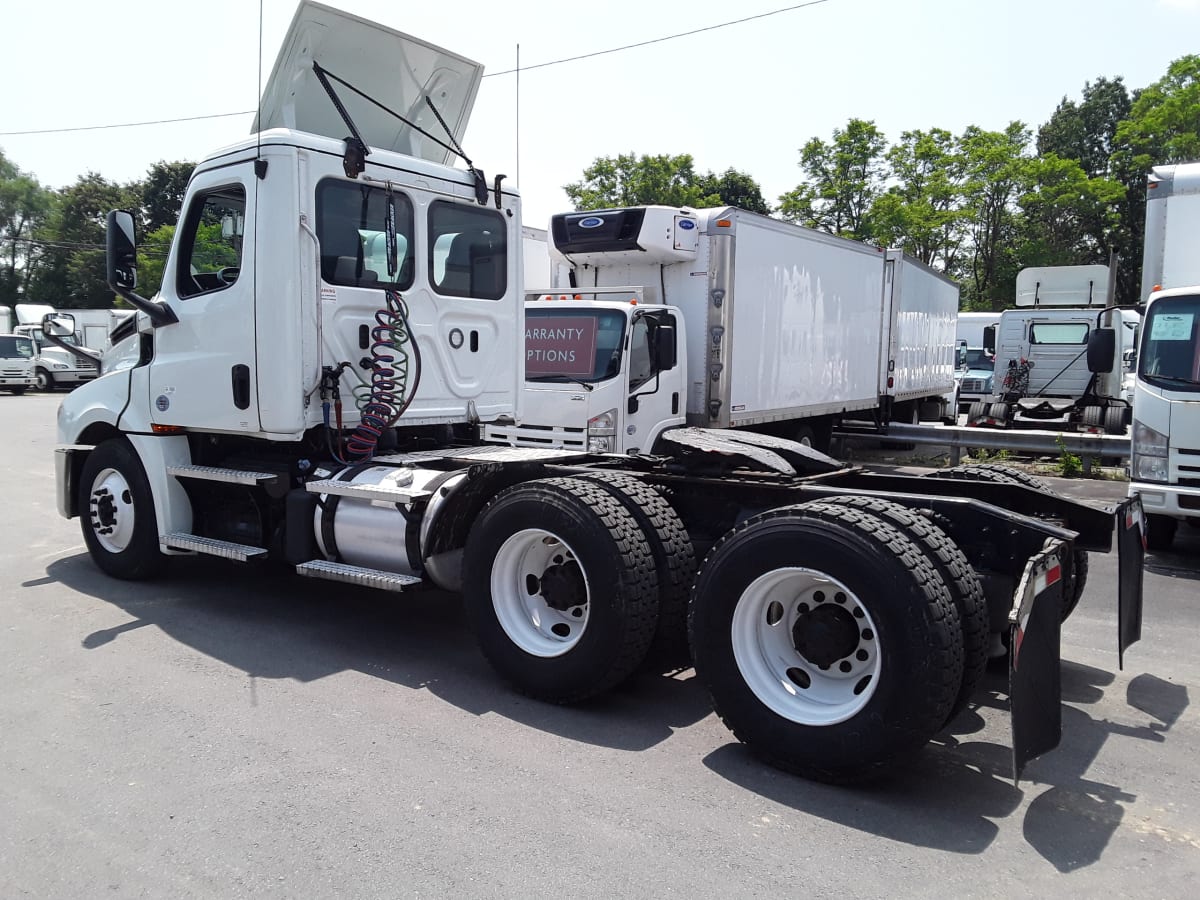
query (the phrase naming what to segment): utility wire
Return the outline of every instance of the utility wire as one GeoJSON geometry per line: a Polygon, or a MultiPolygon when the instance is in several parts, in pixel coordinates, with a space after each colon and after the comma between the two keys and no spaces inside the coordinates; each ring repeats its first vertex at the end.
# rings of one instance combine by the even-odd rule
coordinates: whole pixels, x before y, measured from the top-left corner
{"type": "MultiPolygon", "coordinates": [[[[511,69],[485,74],[483,78],[494,77],[553,66],[652,45],[745,23],[830,2],[832,0],[809,0],[801,3],[738,19],[612,48],[511,69]]],[[[0,131],[0,137],[47,134],[69,132],[135,127],[196,121],[252,114],[256,109],[237,112],[127,123],[46,129],[36,129],[16,131],[0,131]]]]}

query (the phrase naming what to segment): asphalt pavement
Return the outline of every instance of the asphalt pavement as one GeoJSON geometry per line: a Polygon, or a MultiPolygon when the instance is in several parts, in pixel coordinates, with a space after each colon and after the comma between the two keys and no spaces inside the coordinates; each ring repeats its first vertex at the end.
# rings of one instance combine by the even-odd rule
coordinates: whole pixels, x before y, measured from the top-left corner
{"type": "MultiPolygon", "coordinates": [[[[904,770],[869,786],[838,789],[771,770],[750,756],[718,721],[691,671],[646,676],[596,702],[569,709],[529,701],[498,683],[472,641],[458,597],[439,593],[397,595],[302,579],[282,569],[203,558],[177,560],[158,582],[134,584],[110,580],[90,564],[76,522],[57,517],[53,481],[54,418],[61,395],[0,396],[3,426],[0,539],[0,897],[721,897],[1194,896],[1200,869],[1200,781],[1195,774],[1200,726],[1191,702],[1200,685],[1200,530],[1183,528],[1175,552],[1148,556],[1143,637],[1116,668],[1116,554],[1094,555],[1082,605],[1063,628],[1064,735],[1060,748],[1030,764],[1019,787],[1011,780],[1004,676],[990,671],[983,695],[904,770]]],[[[1068,492],[1100,501],[1124,494],[1120,482],[1055,482],[1068,492]]]]}

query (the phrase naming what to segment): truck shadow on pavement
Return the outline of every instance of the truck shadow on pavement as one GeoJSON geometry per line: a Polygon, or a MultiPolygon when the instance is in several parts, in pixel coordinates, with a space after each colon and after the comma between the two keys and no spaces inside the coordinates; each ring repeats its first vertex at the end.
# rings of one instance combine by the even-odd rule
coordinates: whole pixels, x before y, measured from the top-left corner
{"type": "Polygon", "coordinates": [[[998,822],[1023,812],[1022,832],[1029,846],[1060,872],[1072,872],[1098,862],[1123,820],[1125,806],[1137,798],[1113,785],[1085,777],[1104,743],[1114,736],[1159,743],[1188,706],[1187,689],[1146,674],[1129,681],[1126,698],[1130,722],[1112,722],[1093,717],[1077,706],[1098,702],[1116,676],[1103,670],[1064,661],[1062,674],[1064,707],[1062,743],[1057,749],[1027,766],[1021,788],[1013,786],[1011,751],[1006,745],[972,737],[989,725],[1007,735],[1007,690],[1004,673],[990,671],[979,703],[965,710],[944,732],[897,771],[861,786],[839,787],[810,782],[767,768],[739,744],[729,743],[710,754],[703,762],[714,772],[748,790],[809,815],[901,843],[964,854],[982,854],[1001,832],[998,822]]]}
{"type": "Polygon", "coordinates": [[[80,636],[81,649],[88,652],[120,652],[122,634],[152,625],[183,645],[246,673],[251,678],[250,702],[258,702],[253,679],[292,679],[305,684],[343,671],[357,671],[412,689],[424,689],[472,715],[498,714],[529,727],[578,742],[629,751],[645,750],[712,714],[706,693],[693,678],[647,671],[637,674],[630,684],[588,703],[566,708],[526,698],[501,682],[477,648],[458,595],[434,591],[397,594],[302,578],[280,568],[239,566],[215,560],[174,559],[166,576],[151,582],[120,582],[101,574],[83,554],[56,560],[46,570],[52,580],[125,611],[134,621],[80,636]]]}

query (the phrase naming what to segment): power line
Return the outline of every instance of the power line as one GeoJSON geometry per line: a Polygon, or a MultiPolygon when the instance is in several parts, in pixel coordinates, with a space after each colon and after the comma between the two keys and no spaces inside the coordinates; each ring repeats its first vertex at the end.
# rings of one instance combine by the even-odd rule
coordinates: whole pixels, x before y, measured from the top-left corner
{"type": "MultiPolygon", "coordinates": [[[[520,71],[527,71],[619,52],[651,45],[744,23],[829,2],[831,0],[808,0],[808,2],[798,4],[739,19],[617,47],[521,67],[520,71]]],[[[493,77],[516,73],[518,69],[511,69],[488,74],[482,77],[493,77]]]]}
{"type": "MultiPolygon", "coordinates": [[[[486,74],[482,77],[495,77],[568,63],[652,45],[745,23],[830,2],[832,0],[809,0],[801,3],[738,19],[612,48],[535,64],[486,74]]],[[[0,137],[34,135],[147,126],[195,121],[252,114],[255,110],[129,123],[0,132],[0,137]]]]}
{"type": "Polygon", "coordinates": [[[251,114],[254,110],[236,112],[146,121],[140,122],[71,127],[0,132],[0,136],[10,136],[33,135],[69,132],[125,128],[196,121],[251,114]]]}

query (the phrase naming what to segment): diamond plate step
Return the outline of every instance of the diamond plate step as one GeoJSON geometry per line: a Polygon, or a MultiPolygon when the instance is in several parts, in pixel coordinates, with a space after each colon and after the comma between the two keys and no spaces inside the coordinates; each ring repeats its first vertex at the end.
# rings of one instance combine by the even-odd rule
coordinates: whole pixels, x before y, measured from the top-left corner
{"type": "Polygon", "coordinates": [[[308,492],[336,495],[365,500],[379,500],[395,503],[408,503],[429,498],[433,493],[427,490],[365,484],[358,484],[330,479],[310,482],[305,485],[308,492]]]}
{"type": "Polygon", "coordinates": [[[192,551],[198,553],[242,561],[266,555],[268,551],[264,548],[224,541],[186,533],[177,532],[167,534],[160,539],[162,544],[171,549],[192,551]]]}
{"type": "Polygon", "coordinates": [[[400,591],[422,584],[422,579],[418,577],[357,566],[326,560],[313,560],[296,566],[296,572],[302,576],[320,578],[391,591],[400,591]]]}
{"type": "Polygon", "coordinates": [[[168,474],[181,478],[187,478],[245,485],[259,485],[273,482],[281,477],[276,473],[258,472],[224,468],[194,465],[167,466],[168,474]]]}

